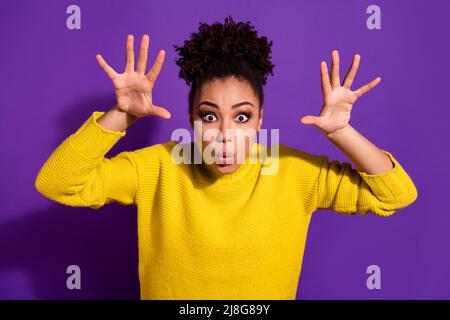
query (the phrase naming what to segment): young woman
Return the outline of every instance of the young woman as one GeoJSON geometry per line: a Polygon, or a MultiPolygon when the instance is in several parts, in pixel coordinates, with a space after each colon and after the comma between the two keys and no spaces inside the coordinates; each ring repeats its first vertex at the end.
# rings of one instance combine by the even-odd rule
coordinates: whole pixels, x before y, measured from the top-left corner
{"type": "MultiPolygon", "coordinates": [[[[174,46],[181,56],[176,62],[180,69],[179,75],[190,85],[189,101],[189,121],[204,141],[200,145],[195,141],[187,143],[201,151],[201,161],[175,161],[173,149],[180,145],[173,141],[122,152],[111,158],[104,157],[115,143],[126,134],[126,128],[139,119],[147,116],[172,117],[167,109],[153,104],[152,89],[163,64],[165,52],[161,50],[150,70],[146,73],[149,36],[142,36],[136,71],[132,35],[127,36],[127,59],[125,71],[120,74],[111,68],[99,54],[95,58],[114,83],[117,104],[107,112],[95,111],[79,129],[62,142],[46,161],[36,178],[36,189],[50,199],[71,206],[98,208],[112,201],[137,206],[138,222],[139,272],[141,299],[295,299],[309,223],[313,212],[319,209],[331,209],[343,214],[365,214],[370,212],[383,216],[388,216],[414,202],[418,192],[409,176],[390,152],[380,149],[357,132],[349,123],[352,106],[358,98],[380,82],[380,77],[356,90],[350,89],[360,62],[360,55],[355,55],[352,65],[341,85],[338,52],[333,50],[330,81],[325,61],[320,64],[324,102],[319,116],[301,117],[301,123],[317,126],[326,138],[339,147],[355,165],[355,169],[347,162],[329,161],[327,156],[312,154],[277,144],[277,151],[254,141],[255,135],[244,136],[244,140],[236,140],[238,129],[260,131],[263,115],[263,86],[274,67],[270,60],[271,46],[266,37],[259,37],[249,22],[236,23],[228,16],[224,23],[202,24],[181,47],[174,46]],[[277,170],[262,173],[269,163],[278,163],[277,170]],[[207,149],[215,161],[211,163],[204,162],[207,149]],[[266,156],[249,161],[264,150],[266,156]],[[244,152],[243,162],[237,159],[240,152],[244,152]],[[208,138],[206,132],[217,132],[208,138]]],[[[185,160],[193,160],[193,153],[186,152],[185,160]]]]}

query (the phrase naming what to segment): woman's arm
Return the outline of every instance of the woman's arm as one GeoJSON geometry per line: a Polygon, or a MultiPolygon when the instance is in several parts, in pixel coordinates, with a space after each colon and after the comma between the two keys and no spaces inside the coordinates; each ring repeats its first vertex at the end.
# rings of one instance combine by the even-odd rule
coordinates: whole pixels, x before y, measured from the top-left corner
{"type": "Polygon", "coordinates": [[[331,82],[326,64],[323,60],[320,67],[324,102],[319,116],[308,115],[301,118],[301,123],[318,127],[326,137],[344,153],[348,156],[355,165],[356,169],[351,168],[350,163],[330,162],[327,157],[321,157],[320,164],[316,164],[320,169],[318,187],[318,194],[317,209],[332,209],[344,213],[357,213],[362,214],[371,211],[380,215],[389,215],[415,201],[417,197],[417,189],[407,173],[393,156],[388,152],[377,147],[352,127],[349,122],[353,105],[357,99],[377,85],[382,79],[378,77],[354,91],[350,89],[358,68],[360,59],[360,55],[355,55],[350,69],[341,85],[339,74],[339,55],[335,49],[332,53],[332,59],[331,82]]]}
{"type": "Polygon", "coordinates": [[[317,198],[316,209],[331,209],[339,213],[350,214],[364,214],[371,212],[381,216],[388,216],[394,214],[397,210],[405,207],[413,203],[418,198],[418,192],[411,178],[394,156],[389,152],[385,150],[380,150],[384,155],[389,158],[393,166],[390,170],[377,174],[370,174],[353,168],[349,162],[340,162],[337,160],[330,161],[327,156],[318,156],[314,162],[317,169],[318,167],[317,184],[317,198]]]}
{"type": "Polygon", "coordinates": [[[90,207],[96,209],[112,201],[127,205],[135,204],[135,197],[138,185],[138,172],[136,163],[133,156],[133,152],[122,152],[112,158],[106,158],[105,155],[119,139],[126,135],[126,131],[110,131],[99,125],[97,119],[106,113],[95,111],[80,128],[61,143],[45,162],[38,174],[35,181],[35,188],[43,195],[49,199],[62,204],[78,207],[90,207]]]}
{"type": "MultiPolygon", "coordinates": [[[[136,72],[134,68],[134,61],[133,36],[128,35],[126,44],[127,54],[125,73],[119,74],[104,61],[100,54],[96,56],[98,62],[112,80],[114,85],[117,104],[107,112],[95,111],[89,118],[77,131],[62,142],[46,161],[36,177],[35,186],[38,191],[49,199],[71,206],[86,206],[94,208],[98,208],[109,202],[114,201],[124,204],[135,204],[135,199],[138,186],[138,167],[135,157],[135,152],[123,152],[112,158],[106,158],[105,155],[119,139],[126,134],[126,129],[138,119],[150,115],[158,116],[167,119],[171,118],[168,109],[153,105],[152,98],[152,89],[161,69],[164,58],[164,50],[160,51],[151,69],[145,74],[147,61],[149,38],[146,34],[142,37],[140,53],[136,72]]],[[[157,166],[159,162],[155,161],[152,165],[157,166]]]]}
{"type": "Polygon", "coordinates": [[[115,105],[107,112],[103,115],[99,117],[97,121],[101,126],[107,130],[114,131],[124,131],[134,123],[138,120],[138,117],[125,112],[121,111],[117,105],[115,105]]]}
{"type": "Polygon", "coordinates": [[[325,134],[331,142],[335,145],[355,164],[356,168],[369,174],[380,174],[388,171],[393,168],[394,165],[390,158],[379,148],[363,136],[349,124],[347,126],[334,132],[329,134],[325,134]]]}

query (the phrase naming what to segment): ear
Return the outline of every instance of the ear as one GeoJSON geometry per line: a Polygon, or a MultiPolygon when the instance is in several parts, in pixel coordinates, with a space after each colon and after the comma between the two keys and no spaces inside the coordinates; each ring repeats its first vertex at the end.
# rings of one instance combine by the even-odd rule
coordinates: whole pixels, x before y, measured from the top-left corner
{"type": "Polygon", "coordinates": [[[260,116],[258,122],[257,132],[259,132],[261,128],[262,124],[263,117],[263,113],[264,109],[262,107],[260,111],[260,116]]]}

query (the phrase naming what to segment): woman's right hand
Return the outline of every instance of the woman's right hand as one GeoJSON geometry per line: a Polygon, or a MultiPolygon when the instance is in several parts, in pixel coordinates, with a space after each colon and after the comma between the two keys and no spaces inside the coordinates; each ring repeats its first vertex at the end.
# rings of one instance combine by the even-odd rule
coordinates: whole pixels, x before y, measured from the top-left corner
{"type": "Polygon", "coordinates": [[[133,35],[127,35],[126,48],[126,55],[127,59],[124,73],[119,74],[111,67],[106,62],[100,54],[96,54],[96,59],[100,65],[111,79],[114,86],[118,109],[131,115],[140,118],[151,115],[158,116],[167,119],[171,117],[170,111],[162,107],[154,105],[152,99],[152,90],[161,69],[164,60],[165,50],[160,50],[153,65],[147,74],[144,73],[147,65],[149,41],[149,36],[144,34],[141,40],[141,44],[137,66],[137,71],[134,70],[134,65],[135,59],[134,54],[133,35]]]}

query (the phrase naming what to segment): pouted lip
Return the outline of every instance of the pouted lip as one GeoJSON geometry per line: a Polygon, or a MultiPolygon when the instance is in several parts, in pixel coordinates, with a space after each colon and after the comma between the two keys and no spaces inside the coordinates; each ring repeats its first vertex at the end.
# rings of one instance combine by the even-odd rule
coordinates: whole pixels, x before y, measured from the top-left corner
{"type": "Polygon", "coordinates": [[[219,164],[225,165],[232,164],[234,160],[234,155],[233,153],[225,152],[220,152],[216,157],[216,162],[217,160],[219,164]]]}
{"type": "Polygon", "coordinates": [[[217,155],[219,157],[232,157],[234,156],[234,152],[226,150],[222,150],[219,154],[218,152],[217,155]]]}
{"type": "Polygon", "coordinates": [[[227,158],[234,157],[235,154],[231,147],[233,147],[223,144],[221,145],[219,145],[215,146],[215,157],[218,158],[227,158]]]}
{"type": "Polygon", "coordinates": [[[234,162],[234,157],[232,156],[224,156],[223,154],[220,156],[216,157],[216,162],[221,165],[226,165],[233,164],[234,162]]]}
{"type": "Polygon", "coordinates": [[[224,152],[220,154],[220,157],[227,158],[233,157],[234,155],[233,153],[227,152],[226,153],[224,152]]]}
{"type": "Polygon", "coordinates": [[[233,156],[234,154],[234,153],[230,151],[229,151],[222,152],[222,155],[225,156],[233,156]]]}

